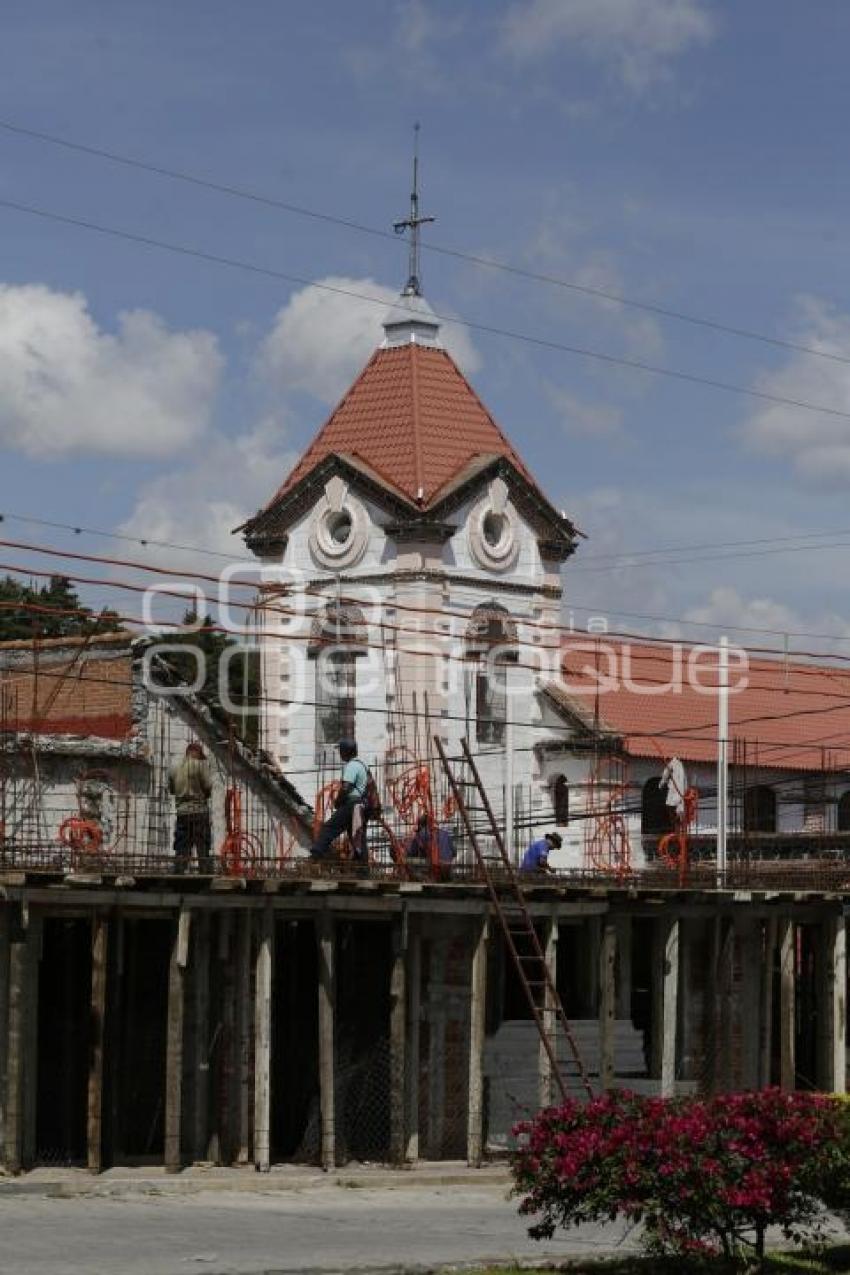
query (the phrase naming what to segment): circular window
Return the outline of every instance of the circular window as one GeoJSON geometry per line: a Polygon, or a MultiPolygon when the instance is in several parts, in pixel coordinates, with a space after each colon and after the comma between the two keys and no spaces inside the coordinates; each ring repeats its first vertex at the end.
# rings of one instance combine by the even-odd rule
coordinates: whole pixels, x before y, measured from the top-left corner
{"type": "Polygon", "coordinates": [[[483,537],[490,548],[494,548],[498,546],[505,532],[507,520],[503,514],[490,511],[484,515],[482,526],[483,537]]]}
{"type": "Polygon", "coordinates": [[[469,542],[473,557],[482,566],[490,570],[506,570],[511,568],[516,560],[518,549],[517,522],[516,515],[509,502],[495,509],[490,499],[485,498],[472,511],[469,523],[469,542]]]}
{"type": "Polygon", "coordinates": [[[315,511],[310,534],[310,550],[314,560],[319,566],[333,570],[353,565],[362,557],[368,542],[368,517],[360,502],[349,496],[341,507],[331,509],[326,499],[320,502],[315,511]]]}
{"type": "Polygon", "coordinates": [[[349,510],[343,510],[328,515],[327,522],[327,530],[332,540],[341,547],[346,545],[352,533],[353,522],[349,510]]]}

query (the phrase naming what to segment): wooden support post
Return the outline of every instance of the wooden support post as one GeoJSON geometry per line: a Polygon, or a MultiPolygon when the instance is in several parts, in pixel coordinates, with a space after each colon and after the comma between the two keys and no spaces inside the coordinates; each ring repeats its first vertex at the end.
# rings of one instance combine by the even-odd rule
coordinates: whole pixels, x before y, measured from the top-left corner
{"type": "Polygon", "coordinates": [[[672,1096],[675,1091],[678,1002],[679,950],[679,919],[674,918],[661,922],[664,926],[661,1061],[660,1092],[662,1097],[672,1096]]]}
{"type": "Polygon", "coordinates": [[[107,967],[109,922],[103,914],[96,914],[91,921],[91,984],[87,1105],[87,1167],[91,1173],[100,1173],[103,1167],[104,1044],[105,1040],[107,1003],[107,967]]]}
{"type": "MultiPolygon", "coordinates": [[[[541,1109],[550,1106],[554,1100],[552,1068],[549,1055],[541,1039],[538,1050],[538,1068],[539,1082],[538,1101],[541,1109]]],[[[553,915],[545,923],[543,942],[545,962],[553,984],[557,984],[557,949],[559,932],[557,918],[553,915]]],[[[556,1046],[556,1016],[553,998],[547,985],[544,991],[543,1024],[548,1039],[556,1046]]]]}
{"type": "Polygon", "coordinates": [[[28,954],[26,976],[26,992],[27,1002],[25,1018],[26,1023],[24,1035],[24,1074],[23,1078],[24,1094],[23,1158],[23,1167],[30,1168],[36,1158],[37,1120],[38,1036],[39,1016],[40,964],[42,951],[43,919],[39,914],[30,914],[27,929],[28,954]]]}
{"type": "Polygon", "coordinates": [[[6,1119],[6,1097],[7,1051],[9,1004],[9,964],[10,942],[10,907],[0,901],[0,1164],[4,1158],[6,1119]]]}
{"type": "Polygon", "coordinates": [[[777,917],[770,917],[764,922],[763,935],[764,948],[761,969],[760,1014],[759,1085],[763,1088],[770,1087],[772,1078],[773,1006],[774,972],[777,934],[777,917]]]}
{"type": "Polygon", "coordinates": [[[617,948],[617,931],[612,921],[607,919],[602,930],[599,959],[599,1036],[600,1082],[603,1090],[613,1089],[615,1082],[615,1020],[616,998],[615,971],[617,948]]]}
{"type": "Polygon", "coordinates": [[[479,925],[472,956],[471,969],[469,1074],[468,1089],[467,1158],[469,1165],[479,1167],[483,1158],[484,1136],[483,1052],[485,1038],[486,1004],[487,947],[489,928],[488,918],[484,916],[479,925]]]}
{"type": "Polygon", "coordinates": [[[169,969],[166,1048],[164,1143],[164,1158],[166,1173],[178,1172],[181,1167],[181,1137],[182,1101],[185,970],[188,958],[190,914],[187,910],[181,910],[174,932],[169,969]]]}
{"type": "Polygon", "coordinates": [[[735,1087],[742,1090],[758,1089],[761,1027],[761,992],[763,957],[762,937],[760,923],[752,918],[738,918],[736,927],[741,956],[740,985],[736,1013],[739,1036],[740,1070],[735,1087]]]}
{"type": "Polygon", "coordinates": [[[408,1027],[406,1089],[406,1102],[407,1106],[406,1125],[407,1136],[406,1159],[414,1164],[419,1158],[419,1116],[421,981],[421,935],[418,918],[412,916],[409,921],[410,928],[407,951],[408,968],[407,981],[408,1011],[408,1027]]]}
{"type": "Polygon", "coordinates": [[[390,1158],[394,1163],[404,1162],[406,1151],[406,1136],[405,1121],[407,1102],[406,1076],[407,1072],[406,1048],[407,1044],[407,935],[408,917],[405,911],[400,920],[394,923],[392,933],[392,964],[390,976],[390,1002],[389,1025],[390,1057],[390,1158]]]}
{"type": "Polygon", "coordinates": [[[793,1091],[796,1087],[796,969],[795,926],[791,918],[783,918],[780,923],[779,937],[780,949],[780,1085],[783,1090],[793,1091]]]}
{"type": "Polygon", "coordinates": [[[10,946],[9,974],[5,1131],[4,1158],[8,1173],[19,1173],[23,1167],[24,1093],[25,1043],[27,1016],[27,971],[30,952],[26,934],[15,934],[10,946]]]}
{"type": "Polygon", "coordinates": [[[238,1164],[249,1164],[251,1157],[250,1133],[253,1080],[252,1063],[253,1042],[252,1037],[252,966],[253,912],[246,910],[240,913],[238,920],[236,997],[237,1029],[236,1070],[237,1093],[236,1110],[237,1139],[236,1160],[238,1164]]]}
{"type": "Polygon", "coordinates": [[[254,1023],[255,1036],[254,1057],[254,1162],[258,1172],[270,1172],[271,1110],[272,984],[274,960],[274,914],[269,903],[261,916],[255,968],[255,1000],[254,1023]]]}
{"type": "Polygon", "coordinates": [[[715,921],[713,945],[713,983],[714,989],[712,1051],[712,1092],[727,1092],[735,1087],[733,1070],[734,1056],[732,1032],[732,1007],[735,930],[732,920],[724,916],[718,916],[715,921]]]}
{"type": "Polygon", "coordinates": [[[632,1020],[632,943],[633,925],[631,916],[615,918],[617,963],[616,984],[616,1018],[626,1020],[632,1020]]]}
{"type": "Polygon", "coordinates": [[[446,1030],[445,985],[446,959],[446,939],[438,921],[431,929],[429,966],[427,983],[428,1057],[428,1110],[427,1153],[428,1159],[438,1159],[442,1157],[444,1121],[446,1064],[445,1053],[446,1030]]]}
{"type": "Polygon", "coordinates": [[[192,1058],[194,1071],[193,1100],[193,1160],[206,1161],[210,1158],[209,1135],[210,1068],[210,914],[204,911],[195,917],[193,927],[192,993],[193,998],[194,1046],[192,1058]]]}
{"type": "Polygon", "coordinates": [[[321,1126],[321,1164],[325,1171],[333,1171],[336,1161],[335,1108],[335,1011],[336,989],[335,960],[335,920],[329,911],[323,911],[318,918],[318,961],[319,969],[318,992],[319,1069],[321,1126]]]}
{"type": "Polygon", "coordinates": [[[846,922],[843,911],[828,917],[823,923],[824,939],[822,947],[824,962],[823,976],[826,1027],[824,1043],[823,1086],[827,1091],[841,1093],[846,1092],[846,1007],[847,961],[846,922]]]}

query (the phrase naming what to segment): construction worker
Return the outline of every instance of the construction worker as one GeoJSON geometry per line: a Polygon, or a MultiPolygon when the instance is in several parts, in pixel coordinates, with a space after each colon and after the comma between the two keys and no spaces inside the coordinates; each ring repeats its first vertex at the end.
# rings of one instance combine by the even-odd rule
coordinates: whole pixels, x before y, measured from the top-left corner
{"type": "Polygon", "coordinates": [[[525,853],[520,865],[520,870],[524,872],[535,872],[554,873],[555,869],[549,864],[549,856],[552,850],[559,849],[562,844],[562,837],[556,832],[549,832],[543,837],[531,843],[525,853]]]}
{"type": "Polygon", "coordinates": [[[174,837],[175,870],[179,873],[186,872],[193,849],[197,855],[199,871],[204,874],[212,874],[211,839],[211,826],[209,808],[209,799],[212,792],[212,782],[203,747],[197,742],[191,742],[186,746],[184,759],[172,767],[168,777],[169,790],[174,796],[176,813],[174,837]]]}
{"type": "MultiPolygon", "coordinates": [[[[408,845],[406,853],[409,860],[429,860],[432,841],[431,825],[428,814],[422,813],[417,822],[417,827],[408,845]]],[[[456,857],[456,850],[451,830],[448,826],[438,825],[434,829],[441,879],[448,879],[451,865],[456,857]]]]}
{"type": "Polygon", "coordinates": [[[352,841],[355,859],[362,863],[366,863],[366,821],[364,805],[369,777],[368,767],[357,757],[357,745],[355,741],[346,739],[339,742],[338,749],[343,766],[339,791],[335,799],[335,810],[323,824],[310,851],[312,858],[321,859],[328,857],[331,843],[343,833],[347,833],[352,841]]]}

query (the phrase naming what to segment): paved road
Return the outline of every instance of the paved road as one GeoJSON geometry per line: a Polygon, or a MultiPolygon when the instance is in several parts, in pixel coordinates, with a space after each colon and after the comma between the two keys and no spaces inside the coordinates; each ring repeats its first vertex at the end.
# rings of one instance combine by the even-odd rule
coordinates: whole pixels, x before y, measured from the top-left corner
{"type": "MultiPolygon", "coordinates": [[[[0,1272],[4,1275],[226,1275],[275,1275],[279,1272],[354,1272],[426,1268],[441,1263],[537,1257],[541,1260],[585,1252],[611,1252],[624,1236],[620,1227],[587,1228],[546,1245],[530,1241],[514,1204],[500,1187],[423,1187],[400,1189],[327,1187],[259,1195],[225,1190],[181,1196],[126,1195],[113,1198],[52,1198],[40,1195],[0,1197],[0,1272]]],[[[620,1251],[634,1246],[628,1239],[620,1251]]]]}

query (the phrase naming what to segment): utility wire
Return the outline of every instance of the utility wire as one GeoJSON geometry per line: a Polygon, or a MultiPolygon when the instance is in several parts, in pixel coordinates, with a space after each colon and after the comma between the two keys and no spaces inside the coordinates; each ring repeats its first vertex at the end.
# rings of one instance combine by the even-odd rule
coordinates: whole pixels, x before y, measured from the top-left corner
{"type": "MultiPolygon", "coordinates": [[[[149,564],[136,560],[84,553],[28,542],[0,538],[0,546],[64,560],[82,561],[112,567],[123,567],[152,576],[176,577],[181,580],[198,580],[221,587],[223,582],[219,577],[177,567],[149,564]]],[[[574,639],[580,644],[603,641],[607,638],[623,638],[651,645],[669,646],[678,640],[667,637],[621,632],[604,633],[578,632],[571,625],[547,623],[526,618],[520,618],[524,628],[555,634],[560,633],[574,639]]],[[[280,596],[289,599],[303,594],[338,602],[368,606],[368,600],[354,594],[339,592],[334,579],[320,584],[307,584],[297,587],[284,582],[280,596]]],[[[394,599],[387,604],[393,610],[427,617],[469,619],[471,614],[466,610],[417,606],[394,599]]],[[[292,608],[268,601],[263,604],[231,603],[236,607],[253,610],[259,605],[273,613],[296,615],[292,608]]],[[[751,630],[786,637],[830,637],[825,635],[764,629],[751,630]]],[[[750,646],[745,649],[748,655],[776,657],[778,653],[770,648],[750,646]]],[[[31,569],[37,576],[58,574],[11,564],[0,568],[22,574],[31,569]]],[[[635,617],[669,623],[691,623],[674,617],[639,614],[635,617]]],[[[257,580],[229,579],[226,587],[252,588],[257,586],[257,580]]],[[[111,585],[109,580],[92,580],[66,574],[66,578],[88,583],[111,585]]],[[[805,656],[815,659],[824,657],[817,652],[795,652],[795,659],[805,656]]],[[[393,624],[385,622],[387,629],[411,632],[393,624]]],[[[207,605],[218,605],[221,599],[203,599],[207,605]]],[[[170,596],[193,599],[194,595],[174,593],[170,596]]],[[[850,640],[850,636],[833,636],[832,641],[850,640]]],[[[347,588],[357,587],[356,580],[347,580],[347,588]]],[[[724,630],[733,626],[711,625],[724,630]]],[[[833,654],[834,659],[844,658],[833,654]]]]}
{"type": "MultiPolygon", "coordinates": [[[[850,363],[850,357],[664,306],[542,272],[535,272],[501,260],[429,242],[422,245],[425,251],[514,276],[706,329],[840,363],[850,363]]],[[[354,220],[320,211],[231,184],[206,179],[184,171],[145,161],[104,148],[79,142],[0,119],[0,128],[8,133],[49,144],[228,196],[388,241],[398,242],[395,233],[354,220]]]]}
{"type": "MultiPolygon", "coordinates": [[[[586,347],[577,346],[482,322],[433,312],[435,318],[442,323],[465,327],[470,330],[532,346],[599,362],[607,366],[617,366],[775,404],[792,407],[812,413],[850,420],[850,412],[823,404],[816,404],[721,380],[624,357],[586,347]]],[[[361,301],[386,309],[386,301],[365,293],[199,249],[124,230],[87,219],[68,215],[7,199],[0,199],[0,207],[59,224],[80,228],[132,243],[286,282],[361,301]]],[[[395,309],[417,312],[399,299],[395,309]]]]}
{"type": "MultiPolygon", "coordinates": [[[[569,565],[570,573],[586,570],[585,563],[608,563],[599,570],[615,570],[638,564],[634,561],[674,553],[693,553],[730,548],[784,544],[799,541],[817,541],[839,536],[850,536],[850,528],[775,537],[765,537],[743,540],[660,546],[651,549],[582,555],[578,565],[569,565]]],[[[236,552],[226,553],[199,546],[113,532],[72,523],[66,523],[13,512],[0,512],[0,521],[12,520],[69,532],[116,540],[141,546],[174,549],[228,561],[238,560],[256,565],[256,556],[236,552]]],[[[695,557],[678,561],[698,562],[716,560],[708,557],[695,557]]],[[[747,557],[751,554],[724,554],[722,558],[747,557]]],[[[795,552],[804,547],[793,544],[788,552],[795,552]]],[[[825,544],[825,548],[839,547],[825,544]]],[[[774,552],[785,552],[780,547],[774,552]]],[[[821,548],[816,543],[811,548],[821,548]]]]}
{"type": "MultiPolygon", "coordinates": [[[[737,719],[734,724],[737,730],[743,725],[813,716],[848,709],[850,705],[847,694],[830,696],[825,692],[814,692],[810,690],[796,692],[809,696],[819,696],[839,699],[840,703],[817,708],[801,708],[737,719]]],[[[655,730],[643,732],[632,730],[620,732],[630,739],[654,739],[665,738],[705,742],[698,736],[694,739],[694,732],[715,731],[716,717],[708,721],[680,726],[675,731],[655,730]]],[[[28,613],[82,617],[96,623],[96,618],[82,608],[61,608],[49,603],[0,602],[0,610],[23,611],[28,613]]],[[[198,636],[204,633],[214,633],[230,635],[241,632],[220,624],[198,624],[189,628],[175,621],[161,620],[158,625],[177,632],[174,636],[198,636]]],[[[113,618],[121,622],[143,628],[147,627],[139,617],[119,614],[113,618]]],[[[424,655],[433,660],[433,650],[417,648],[395,648],[403,654],[424,655]]],[[[533,729],[550,731],[557,729],[574,733],[572,725],[554,729],[543,723],[522,723],[533,729]]],[[[761,689],[780,695],[779,687],[767,685],[761,689]]],[[[385,648],[381,645],[357,642],[364,647],[373,646],[382,652],[385,648]]],[[[287,700],[264,697],[263,702],[281,703],[287,700]]],[[[788,748],[794,752],[799,746],[796,742],[789,742],[788,748]]],[[[466,721],[466,716],[455,715],[456,719],[466,721]]],[[[373,711],[388,712],[387,708],[373,711]]],[[[837,669],[836,676],[844,676],[837,669]]],[[[644,679],[650,684],[654,679],[644,679]]],[[[607,734],[612,729],[605,726],[607,734]]],[[[660,684],[668,684],[661,678],[660,684]]]]}

